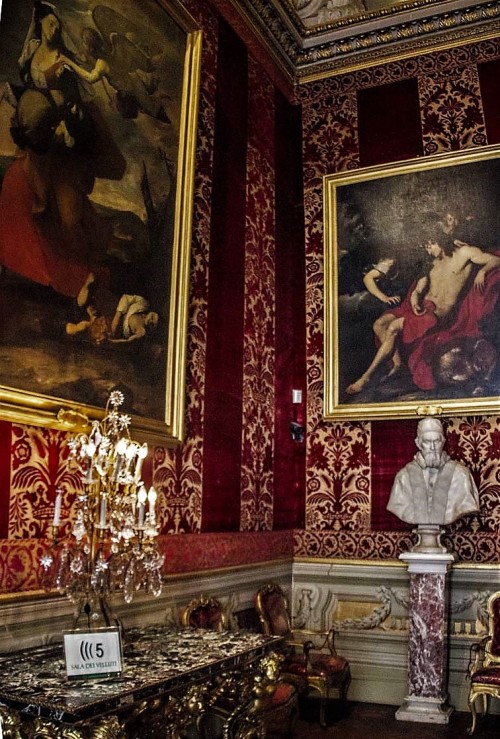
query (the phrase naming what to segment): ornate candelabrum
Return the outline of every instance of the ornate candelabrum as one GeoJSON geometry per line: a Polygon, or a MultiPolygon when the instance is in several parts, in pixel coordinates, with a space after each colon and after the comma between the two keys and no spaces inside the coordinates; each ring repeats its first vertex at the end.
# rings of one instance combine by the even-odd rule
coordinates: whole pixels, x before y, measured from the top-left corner
{"type": "Polygon", "coordinates": [[[82,477],[82,490],[77,493],[75,517],[70,540],[59,542],[61,492],[57,493],[54,512],[53,529],[55,557],[47,557],[44,567],[55,571],[55,585],[60,592],[65,593],[76,606],[74,625],[93,628],[118,622],[110,606],[110,597],[116,591],[122,591],[125,602],[131,603],[135,591],[143,589],[157,597],[161,594],[163,557],[158,550],[156,539],[158,532],[155,510],[157,494],[153,487],[147,491],[142,479],[142,464],[148,452],[147,445],[134,442],[129,435],[130,417],[117,411],[123,402],[122,392],[114,391],[110,394],[103,421],[93,421],[89,434],[77,434],[68,443],[70,450],[70,464],[76,465],[82,477]]]}

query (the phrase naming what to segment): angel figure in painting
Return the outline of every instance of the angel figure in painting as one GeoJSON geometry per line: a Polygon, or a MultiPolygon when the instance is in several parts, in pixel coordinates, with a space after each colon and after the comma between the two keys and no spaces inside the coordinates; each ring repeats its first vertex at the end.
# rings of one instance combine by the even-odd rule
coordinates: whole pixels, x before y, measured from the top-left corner
{"type": "Polygon", "coordinates": [[[114,145],[112,137],[95,109],[81,101],[76,75],[61,61],[70,57],[63,39],[62,24],[52,4],[38,1],[34,4],[32,20],[19,60],[21,78],[26,87],[16,89],[17,103],[11,127],[11,136],[18,149],[17,157],[6,170],[0,193],[0,221],[2,225],[0,244],[0,264],[37,283],[51,286],[56,292],[72,297],[85,296],[86,287],[97,278],[107,281],[109,276],[102,263],[113,236],[111,227],[98,213],[89,199],[96,177],[119,180],[125,171],[125,159],[114,145]]]}
{"type": "Polygon", "coordinates": [[[97,5],[91,13],[97,29],[87,26],[82,29],[81,36],[85,59],[95,66],[89,71],[69,57],[61,57],[61,61],[87,83],[92,84],[103,82],[108,99],[113,100],[116,107],[123,117],[135,119],[140,111],[164,123],[171,123],[165,108],[166,94],[161,95],[157,89],[157,80],[154,74],[156,67],[151,58],[146,54],[122,32],[110,31],[111,21],[118,15],[113,9],[97,5]],[[112,97],[106,84],[115,91],[112,97]]]}

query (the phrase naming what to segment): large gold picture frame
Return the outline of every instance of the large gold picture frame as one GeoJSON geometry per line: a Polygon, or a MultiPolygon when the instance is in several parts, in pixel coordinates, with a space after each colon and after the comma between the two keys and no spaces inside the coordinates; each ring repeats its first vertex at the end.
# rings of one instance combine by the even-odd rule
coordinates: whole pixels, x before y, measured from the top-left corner
{"type": "Polygon", "coordinates": [[[497,146],[478,149],[329,175],[324,178],[325,276],[325,367],[324,418],[330,421],[414,417],[429,414],[456,415],[498,413],[500,389],[500,318],[498,300],[500,285],[499,207],[500,151],[497,146]]]}
{"type": "Polygon", "coordinates": [[[35,4],[30,0],[2,0],[0,28],[0,417],[11,421],[71,430],[93,418],[100,417],[111,389],[124,391],[124,413],[131,413],[135,436],[170,447],[183,437],[188,299],[196,137],[201,58],[201,32],[177,0],[57,0],[35,4]]]}

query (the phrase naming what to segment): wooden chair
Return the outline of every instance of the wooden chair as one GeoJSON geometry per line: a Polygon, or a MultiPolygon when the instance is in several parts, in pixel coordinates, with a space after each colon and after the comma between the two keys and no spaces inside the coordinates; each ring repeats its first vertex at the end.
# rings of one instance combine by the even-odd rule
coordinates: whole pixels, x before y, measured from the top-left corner
{"type": "Polygon", "coordinates": [[[300,629],[294,629],[291,624],[290,612],[287,597],[279,585],[270,583],[260,589],[256,596],[256,608],[265,634],[284,636],[288,642],[282,672],[283,678],[296,686],[299,692],[305,693],[311,690],[320,693],[320,713],[319,722],[322,727],[326,727],[326,701],[334,691],[342,701],[346,701],[347,691],[351,680],[349,664],[345,658],[337,654],[334,644],[335,633],[333,629],[324,632],[300,629]]]}
{"type": "Polygon", "coordinates": [[[226,629],[226,621],[222,604],[215,598],[201,595],[188,603],[183,610],[181,614],[181,622],[184,627],[201,628],[221,632],[226,629]]]}
{"type": "Polygon", "coordinates": [[[487,608],[488,614],[488,634],[479,642],[472,645],[468,673],[470,684],[468,703],[472,718],[472,724],[469,730],[470,735],[475,731],[477,720],[477,714],[476,705],[479,698],[481,702],[483,715],[487,713],[491,696],[500,698],[500,590],[489,597],[487,608]]]}

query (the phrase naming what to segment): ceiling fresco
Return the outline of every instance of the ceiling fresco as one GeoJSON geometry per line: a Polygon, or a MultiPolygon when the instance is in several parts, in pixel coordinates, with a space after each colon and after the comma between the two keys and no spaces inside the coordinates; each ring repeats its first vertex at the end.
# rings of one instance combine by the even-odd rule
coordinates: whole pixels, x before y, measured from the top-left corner
{"type": "Polygon", "coordinates": [[[314,0],[212,0],[223,10],[229,7],[260,39],[291,83],[305,82],[427,52],[493,37],[500,35],[500,0],[488,0],[474,3],[468,0],[314,0]]]}
{"type": "MultiPolygon", "coordinates": [[[[401,0],[298,0],[276,0],[276,4],[281,6],[285,12],[295,17],[296,20],[303,24],[306,29],[317,29],[326,25],[342,21],[354,22],[358,21],[364,16],[373,16],[401,9],[402,6],[409,5],[401,0]]],[[[430,3],[422,2],[418,4],[437,4],[435,0],[430,3]]]]}

